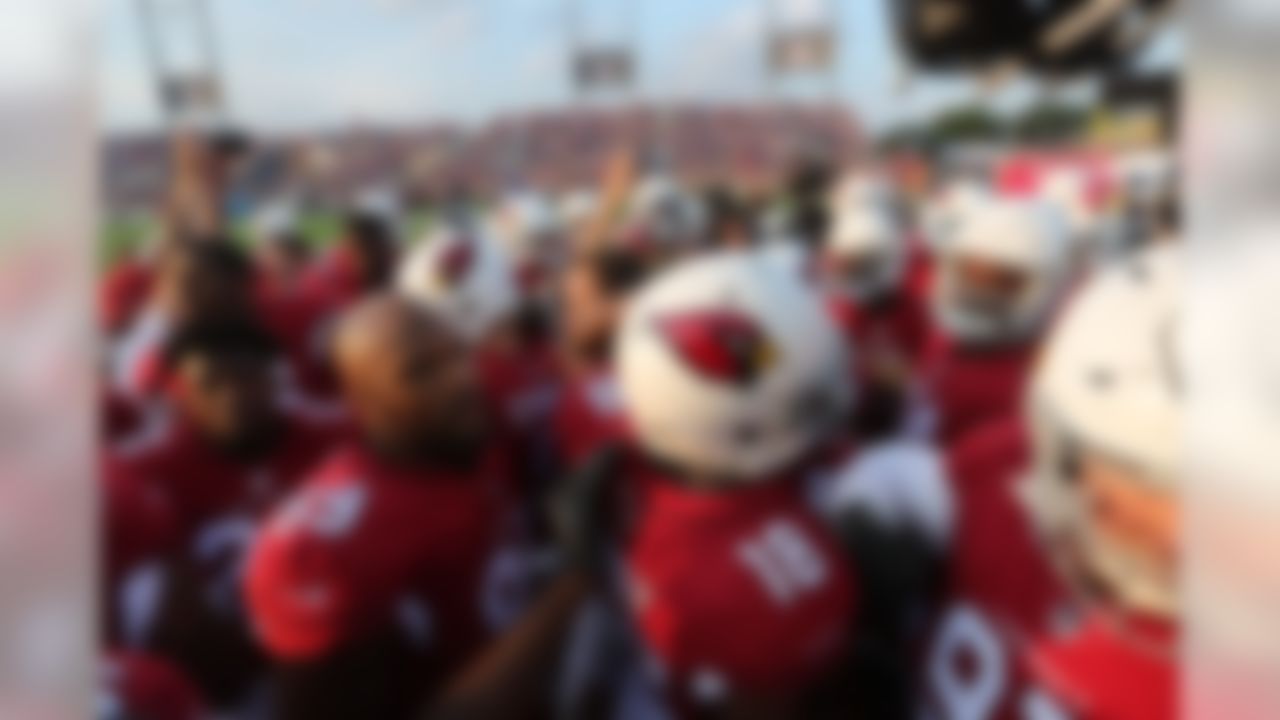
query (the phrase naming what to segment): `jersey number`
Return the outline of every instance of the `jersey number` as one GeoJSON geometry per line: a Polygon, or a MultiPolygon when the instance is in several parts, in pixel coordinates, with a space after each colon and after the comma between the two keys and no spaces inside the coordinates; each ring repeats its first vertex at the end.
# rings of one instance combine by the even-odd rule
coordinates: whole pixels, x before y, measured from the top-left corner
{"type": "Polygon", "coordinates": [[[772,600],[779,605],[785,607],[821,586],[828,578],[828,568],[821,554],[798,527],[790,521],[780,519],[769,522],[755,535],[742,542],[737,548],[737,558],[758,581],[772,600]]]}
{"type": "MultiPolygon", "coordinates": [[[[933,698],[939,707],[941,720],[992,720],[1000,710],[1009,688],[1010,662],[1006,647],[990,621],[973,606],[960,604],[950,608],[943,619],[931,648],[927,670],[933,698]]],[[[1069,716],[1050,697],[1031,688],[1024,688],[1016,708],[1011,710],[1012,715],[1023,720],[1068,720],[1069,716]]]]}
{"type": "Polygon", "coordinates": [[[334,487],[325,487],[309,490],[289,501],[274,521],[274,529],[278,532],[306,532],[320,538],[333,539],[342,537],[354,530],[369,500],[367,489],[360,485],[353,484],[334,487]]]}

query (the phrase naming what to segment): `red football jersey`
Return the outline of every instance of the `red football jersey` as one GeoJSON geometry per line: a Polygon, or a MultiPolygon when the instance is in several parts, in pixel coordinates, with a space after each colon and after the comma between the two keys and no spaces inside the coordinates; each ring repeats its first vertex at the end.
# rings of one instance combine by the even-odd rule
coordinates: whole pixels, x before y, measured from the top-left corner
{"type": "Polygon", "coordinates": [[[166,496],[147,483],[139,476],[130,472],[117,459],[106,457],[102,466],[101,506],[103,514],[104,552],[103,578],[109,599],[110,594],[128,571],[142,562],[160,557],[177,547],[178,523],[166,496]]]}
{"type": "Polygon", "coordinates": [[[599,368],[589,371],[567,373],[555,414],[556,443],[560,458],[566,467],[574,467],[607,443],[624,439],[628,432],[627,420],[623,409],[620,391],[611,369],[599,368]]]}
{"type": "Polygon", "coordinates": [[[344,433],[346,427],[342,423],[314,420],[289,412],[281,418],[282,434],[266,457],[252,461],[239,460],[220,451],[199,436],[189,423],[174,414],[147,444],[135,445],[117,457],[124,470],[164,495],[172,508],[183,535],[188,538],[198,533],[209,523],[229,515],[258,517],[302,479],[344,433]]]}
{"type": "Polygon", "coordinates": [[[1117,624],[1116,618],[1088,617],[1078,629],[1062,636],[1044,639],[1032,649],[1030,662],[1041,693],[1034,702],[1046,712],[1038,717],[1061,718],[1065,720],[1172,720],[1178,716],[1178,669],[1175,630],[1166,624],[1153,622],[1117,624]]]}
{"type": "Polygon", "coordinates": [[[313,306],[323,308],[330,313],[338,313],[360,298],[367,290],[363,285],[352,260],[348,253],[341,247],[334,247],[313,261],[300,278],[299,288],[313,306]]]}
{"type": "Polygon", "coordinates": [[[1063,597],[1061,588],[1015,492],[1030,457],[1025,430],[1016,418],[989,424],[967,436],[949,451],[947,458],[956,522],[949,559],[949,576],[937,619],[927,634],[922,668],[923,700],[937,719],[1024,719],[1022,708],[1030,693],[1027,675],[1021,664],[1030,641],[1051,628],[1063,597]]]}
{"type": "Polygon", "coordinates": [[[119,651],[108,654],[102,673],[103,691],[96,716],[107,718],[129,718],[137,720],[200,720],[207,715],[202,701],[194,685],[176,668],[161,658],[140,653],[119,651]]]}
{"type": "Polygon", "coordinates": [[[484,348],[478,354],[479,368],[488,394],[503,424],[517,434],[546,430],[546,425],[554,413],[558,393],[559,374],[552,356],[547,349],[539,347],[513,347],[501,346],[484,348]]]}
{"type": "Polygon", "coordinates": [[[137,258],[126,258],[115,265],[102,277],[100,288],[100,302],[101,320],[105,328],[111,333],[122,331],[129,326],[147,299],[153,286],[155,271],[153,265],[137,258]]]}
{"type": "Polygon", "coordinates": [[[800,497],[799,485],[783,480],[721,491],[693,490],[645,467],[636,467],[629,478],[636,515],[624,553],[630,611],[642,641],[658,667],[663,690],[676,708],[689,708],[743,691],[755,693],[801,691],[840,661],[848,647],[855,604],[851,574],[846,558],[800,497]]]}
{"type": "Polygon", "coordinates": [[[847,296],[833,293],[828,300],[828,311],[851,346],[856,368],[855,381],[864,382],[873,375],[872,368],[889,363],[899,367],[906,378],[913,376],[921,360],[929,334],[929,320],[927,308],[920,296],[904,291],[880,306],[863,307],[847,296]]]}
{"type": "Polygon", "coordinates": [[[141,399],[128,397],[118,390],[105,385],[100,388],[100,437],[107,445],[126,438],[141,430],[147,419],[147,406],[141,399]]]}
{"type": "Polygon", "coordinates": [[[334,318],[330,307],[301,289],[278,287],[259,282],[256,302],[263,325],[280,344],[281,349],[288,360],[294,381],[300,389],[312,396],[327,398],[335,396],[338,390],[328,351],[328,338],[334,318]]]}
{"type": "Polygon", "coordinates": [[[271,516],[253,543],[247,568],[247,600],[256,634],[269,653],[285,661],[317,658],[359,635],[395,624],[412,644],[424,646],[447,667],[460,661],[488,635],[495,604],[504,601],[492,594],[503,591],[498,550],[505,537],[509,503],[506,459],[498,452],[491,453],[478,467],[468,471],[427,471],[390,466],[356,442],[336,452],[271,516]]]}
{"type": "Polygon", "coordinates": [[[924,362],[925,391],[932,406],[936,424],[935,436],[944,446],[953,443],[964,434],[988,422],[1019,413],[1022,407],[1024,390],[1035,354],[1035,343],[1024,343],[1008,347],[990,348],[966,347],[938,332],[931,337],[924,362]]]}

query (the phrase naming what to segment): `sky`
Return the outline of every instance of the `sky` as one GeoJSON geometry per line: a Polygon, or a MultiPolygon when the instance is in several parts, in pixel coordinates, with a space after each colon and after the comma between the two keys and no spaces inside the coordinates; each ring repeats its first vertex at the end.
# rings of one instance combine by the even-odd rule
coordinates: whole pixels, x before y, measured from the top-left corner
{"type": "MultiPolygon", "coordinates": [[[[435,120],[473,123],[519,109],[560,107],[573,99],[567,73],[568,22],[574,6],[583,38],[635,43],[640,57],[640,82],[633,95],[651,101],[799,99],[835,99],[850,104],[862,121],[877,130],[977,97],[973,81],[916,77],[906,82],[888,25],[887,0],[439,0],[209,0],[232,114],[241,123],[266,132],[339,128],[353,123],[406,124],[435,120]],[[842,39],[840,59],[833,77],[794,80],[780,85],[766,81],[760,62],[764,28],[770,16],[780,23],[835,22],[842,39]]],[[[98,78],[99,119],[109,131],[156,127],[160,118],[137,12],[138,0],[101,0],[98,78]]],[[[176,12],[162,12],[164,49],[177,65],[187,62],[196,43],[176,12]]],[[[1028,83],[1011,83],[990,99],[998,107],[1015,107],[1038,94],[1028,83]]],[[[1153,50],[1157,62],[1169,62],[1181,55],[1181,38],[1168,37],[1153,50]]],[[[152,0],[159,6],[180,6],[188,0],[152,0]]],[[[1087,91],[1071,87],[1055,90],[1069,97],[1087,91]]]]}

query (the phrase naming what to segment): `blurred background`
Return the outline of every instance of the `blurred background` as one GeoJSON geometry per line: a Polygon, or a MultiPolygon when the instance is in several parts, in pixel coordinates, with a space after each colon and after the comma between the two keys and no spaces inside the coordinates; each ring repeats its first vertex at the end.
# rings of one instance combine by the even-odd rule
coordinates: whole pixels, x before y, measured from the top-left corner
{"type": "MultiPolygon", "coordinates": [[[[1117,9],[1061,52],[1024,60],[1036,31],[1083,3],[1048,3],[1054,10],[1034,15],[1009,2],[1008,25],[993,25],[1001,10],[953,20],[926,2],[706,2],[694,6],[637,0],[469,2],[248,4],[114,0],[104,4],[98,90],[104,131],[102,165],[107,259],[137,243],[166,187],[166,127],[225,122],[253,131],[255,153],[237,180],[235,213],[243,217],[271,197],[289,193],[310,207],[332,206],[374,186],[396,187],[415,216],[459,191],[486,199],[524,187],[559,193],[592,184],[609,153],[622,146],[637,149],[646,162],[698,187],[722,181],[749,188],[775,187],[798,158],[809,152],[839,167],[886,146],[917,173],[938,175],[964,165],[1016,165],[1018,150],[1057,148],[1115,154],[1167,143],[1174,131],[1175,81],[1184,42],[1172,24],[1131,25],[1117,9]],[[1121,23],[1130,47],[1108,49],[1121,23]]],[[[310,213],[306,224],[323,236],[324,213],[310,213]]]]}
{"type": "MultiPolygon", "coordinates": [[[[532,245],[531,199],[554,212],[563,239],[656,177],[700,205],[699,249],[783,242],[820,251],[835,223],[830,198],[849,176],[873,177],[918,248],[932,243],[931,210],[972,185],[1002,197],[1051,199],[1081,237],[1080,268],[1099,267],[1173,236],[1202,251],[1227,235],[1269,236],[1275,185],[1270,63],[1277,16],[1267,2],[1179,3],[1157,0],[453,0],[111,0],[43,8],[17,0],[0,0],[0,200],[0,323],[8,348],[0,362],[0,467],[8,502],[0,504],[0,573],[11,579],[0,598],[0,710],[4,717],[273,717],[272,704],[191,658],[205,648],[185,636],[156,651],[127,621],[116,625],[114,531],[144,525],[110,516],[110,449],[136,436],[167,391],[146,358],[162,346],[147,316],[161,304],[160,267],[183,238],[218,236],[302,301],[257,307],[292,363],[291,389],[324,412],[341,403],[332,372],[310,352],[342,313],[392,277],[365,285],[350,279],[348,247],[367,247],[355,217],[377,218],[401,258],[477,217],[491,224],[519,271],[562,272],[538,266],[554,252],[532,245]],[[130,714],[128,673],[140,673],[169,695],[168,714],[130,714]],[[1183,182],[1195,220],[1183,225],[1183,182]],[[573,198],[590,198],[585,215],[572,214],[573,198]]],[[[1259,563],[1243,586],[1270,589],[1270,564],[1259,563]]],[[[1260,508],[1278,508],[1268,488],[1249,487],[1260,508]]],[[[1221,717],[1214,691],[1196,716],[1221,717]]],[[[634,212],[626,218],[601,235],[627,235],[634,212]]]]}

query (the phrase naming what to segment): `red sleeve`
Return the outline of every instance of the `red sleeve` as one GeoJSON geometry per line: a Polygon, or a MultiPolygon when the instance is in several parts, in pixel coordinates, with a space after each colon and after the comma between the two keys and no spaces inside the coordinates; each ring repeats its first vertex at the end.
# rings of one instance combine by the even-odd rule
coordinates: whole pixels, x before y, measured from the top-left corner
{"type": "Polygon", "coordinates": [[[121,716],[144,718],[148,720],[197,720],[205,716],[202,700],[194,685],[177,668],[159,658],[131,652],[120,652],[111,654],[108,662],[106,682],[114,701],[120,705],[121,716]]]}
{"type": "Polygon", "coordinates": [[[131,567],[142,561],[168,552],[178,540],[179,523],[167,498],[144,480],[134,465],[108,457],[103,464],[103,508],[105,515],[107,582],[112,583],[131,567]]]}
{"type": "Polygon", "coordinates": [[[101,319],[107,329],[118,332],[129,325],[147,298],[152,286],[152,272],[148,266],[133,260],[127,260],[113,267],[104,277],[100,287],[100,297],[101,319]]]}
{"type": "Polygon", "coordinates": [[[270,655],[279,659],[301,661],[321,656],[342,642],[352,630],[356,597],[350,575],[326,541],[281,526],[277,519],[263,528],[250,551],[246,579],[247,604],[256,636],[270,655]]]}

